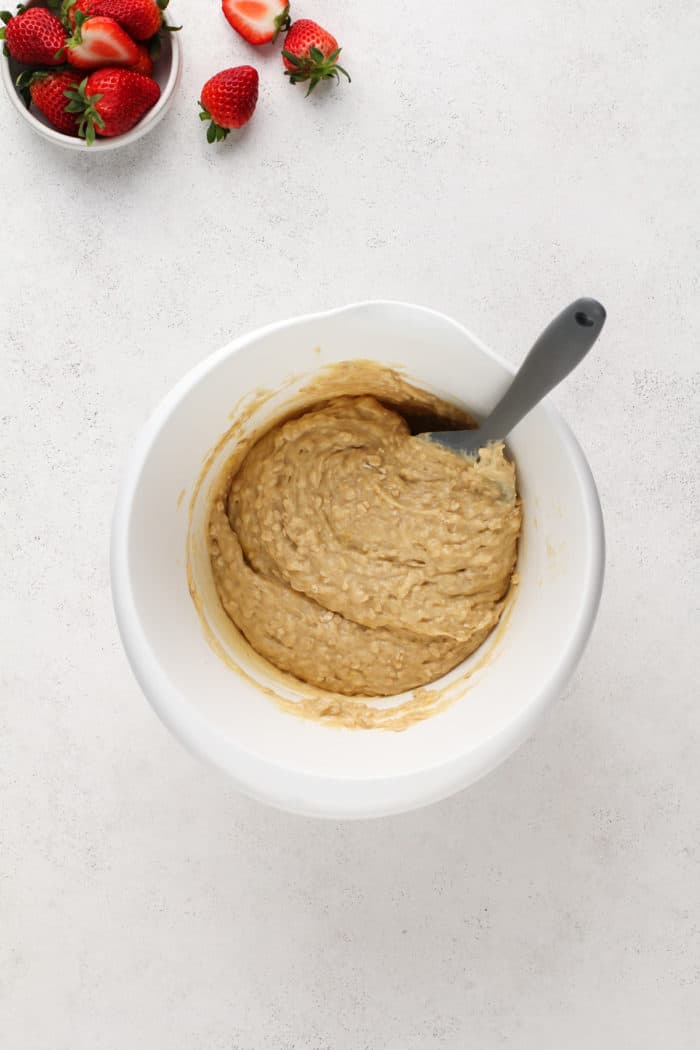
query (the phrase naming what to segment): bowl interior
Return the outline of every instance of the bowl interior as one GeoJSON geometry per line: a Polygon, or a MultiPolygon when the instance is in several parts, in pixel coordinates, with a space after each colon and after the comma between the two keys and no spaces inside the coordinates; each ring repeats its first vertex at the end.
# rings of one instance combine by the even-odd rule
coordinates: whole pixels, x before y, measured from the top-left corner
{"type": "MultiPolygon", "coordinates": [[[[233,672],[208,644],[188,589],[186,563],[189,506],[208,453],[230,427],[232,410],[263,390],[285,391],[252,413],[249,426],[255,426],[317,369],[335,362],[367,358],[402,369],[411,381],[479,414],[487,413],[509,381],[509,370],[460,326],[431,310],[377,302],[275,326],[249,336],[204,362],[175,388],[151,420],[135,450],[121,491],[113,537],[113,581],[118,619],[136,675],[156,709],[186,743],[230,771],[249,792],[275,800],[283,770],[295,775],[296,789],[320,796],[323,783],[354,785],[410,777],[441,768],[462,783],[476,777],[508,753],[527,731],[534,715],[561,686],[579,656],[595,614],[602,573],[602,538],[596,492],[581,453],[565,425],[547,407],[539,406],[514,432],[509,443],[516,460],[525,516],[518,563],[520,580],[506,624],[466,663],[440,682],[451,682],[459,699],[443,712],[401,733],[336,729],[287,715],[255,683],[270,684],[253,658],[247,666],[252,682],[233,672]]],[[[206,591],[208,570],[203,535],[207,489],[206,480],[192,509],[194,528],[203,538],[195,572],[198,590],[206,591]]],[[[309,801],[290,802],[290,779],[284,788],[291,808],[314,809],[309,801]]],[[[221,459],[213,463],[207,477],[211,482],[221,459]]]]}

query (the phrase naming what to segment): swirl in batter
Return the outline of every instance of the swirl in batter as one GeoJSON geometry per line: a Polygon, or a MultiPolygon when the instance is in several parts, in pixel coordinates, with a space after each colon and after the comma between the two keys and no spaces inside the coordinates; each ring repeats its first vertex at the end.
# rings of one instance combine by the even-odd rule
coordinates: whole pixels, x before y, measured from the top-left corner
{"type": "Polygon", "coordinates": [[[484,449],[476,463],[414,435],[402,415],[371,396],[341,396],[272,428],[254,445],[232,478],[227,477],[213,502],[209,528],[211,562],[217,591],[226,613],[256,651],[280,669],[323,689],[351,696],[389,696],[434,681],[472,653],[495,627],[502,613],[514,571],[521,520],[514,468],[500,443],[484,449]]]}

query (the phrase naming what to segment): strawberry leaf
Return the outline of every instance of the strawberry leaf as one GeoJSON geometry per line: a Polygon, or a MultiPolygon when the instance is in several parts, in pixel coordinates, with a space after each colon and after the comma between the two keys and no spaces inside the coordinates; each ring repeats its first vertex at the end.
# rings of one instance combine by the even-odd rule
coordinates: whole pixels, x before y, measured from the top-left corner
{"type": "Polygon", "coordinates": [[[282,54],[287,60],[295,66],[299,68],[303,68],[303,60],[299,57],[290,52],[283,48],[282,54]]]}
{"type": "Polygon", "coordinates": [[[159,33],[157,33],[147,41],[147,46],[150,58],[155,63],[160,57],[162,49],[162,41],[159,33]]]}
{"type": "Polygon", "coordinates": [[[63,24],[69,32],[72,31],[72,25],[70,17],[71,9],[75,6],[76,0],[63,0],[60,9],[60,17],[63,24]]]}
{"type": "Polygon", "coordinates": [[[207,131],[207,141],[211,144],[215,142],[223,141],[228,135],[230,129],[223,127],[215,122],[211,115],[202,105],[200,100],[201,111],[199,115],[201,121],[210,121],[207,131]]]}
{"type": "Polygon", "coordinates": [[[82,30],[86,22],[90,20],[90,15],[79,10],[75,12],[74,24],[74,30],[72,35],[66,40],[66,46],[71,48],[79,46],[83,43],[82,30]]]}
{"type": "Polygon", "coordinates": [[[292,84],[308,82],[308,88],[306,93],[307,97],[321,80],[333,78],[339,83],[341,72],[350,81],[350,75],[337,62],[341,49],[337,49],[327,56],[319,49],[311,46],[307,55],[295,56],[285,50],[282,53],[295,68],[284,72],[292,84]]]}
{"type": "Polygon", "coordinates": [[[45,72],[39,72],[35,73],[30,70],[25,70],[17,76],[15,83],[18,89],[22,90],[29,87],[33,81],[44,78],[49,75],[45,72]]]}
{"type": "Polygon", "coordinates": [[[96,129],[102,129],[105,125],[104,120],[97,110],[96,105],[103,97],[103,93],[96,93],[90,96],[87,95],[87,89],[88,77],[85,77],[76,88],[68,88],[63,93],[68,100],[65,111],[79,115],[78,132],[79,136],[85,140],[88,146],[93,146],[96,136],[96,129]]]}

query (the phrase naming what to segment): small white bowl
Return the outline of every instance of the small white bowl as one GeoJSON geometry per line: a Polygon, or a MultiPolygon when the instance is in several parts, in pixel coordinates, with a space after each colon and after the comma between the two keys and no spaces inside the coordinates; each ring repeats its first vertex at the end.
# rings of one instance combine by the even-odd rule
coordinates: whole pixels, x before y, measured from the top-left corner
{"type": "Polygon", "coordinates": [[[52,143],[70,150],[97,153],[115,149],[131,144],[144,136],[160,122],[172,102],[182,72],[182,47],[178,32],[163,32],[161,54],[154,66],[153,77],[161,88],[160,99],[134,128],[122,135],[111,138],[97,138],[93,146],[88,146],[82,139],[64,134],[52,127],[43,114],[34,108],[28,109],[15,83],[18,75],[25,67],[8,57],[0,56],[1,75],[8,97],[23,120],[39,135],[52,143]]]}
{"type": "Polygon", "coordinates": [[[362,358],[401,368],[414,383],[485,415],[508,384],[513,371],[465,329],[444,315],[413,305],[374,301],[276,324],[240,338],[192,369],[163,400],[140,435],[122,479],[113,523],[111,561],[113,599],[124,646],[139,684],[161,718],[190,750],[226,771],[244,792],[290,811],[336,818],[379,816],[406,810],[443,798],[471,783],[501,762],[524,740],[547,705],[559,695],[585,648],[597,611],[605,565],[603,523],[595,484],[581,449],[566,424],[548,404],[539,405],[512,433],[509,443],[517,464],[524,517],[518,564],[520,579],[507,619],[473,656],[437,684],[450,687],[458,699],[442,712],[402,732],[339,729],[286,714],[265,690],[273,681],[254,657],[231,649],[211,618],[210,628],[247,673],[247,679],[232,670],[208,645],[188,588],[186,550],[190,517],[194,547],[201,551],[193,572],[196,592],[216,604],[205,540],[207,499],[215,473],[245,433],[272,418],[287,397],[326,364],[362,358]],[[208,454],[231,426],[231,411],[240,398],[253,398],[262,387],[279,391],[287,383],[286,393],[252,411],[246,426],[208,461],[208,454]],[[204,465],[206,478],[192,502],[204,465]]]}

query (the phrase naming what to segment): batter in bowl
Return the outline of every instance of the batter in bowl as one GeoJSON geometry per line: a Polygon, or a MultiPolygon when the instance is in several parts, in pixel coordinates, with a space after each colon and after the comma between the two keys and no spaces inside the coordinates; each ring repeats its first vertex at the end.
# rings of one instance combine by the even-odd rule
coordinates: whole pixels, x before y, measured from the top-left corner
{"type": "Polygon", "coordinates": [[[351,696],[389,696],[434,681],[474,652],[498,623],[513,578],[521,520],[514,465],[505,457],[502,443],[485,448],[476,463],[413,434],[401,412],[372,396],[337,396],[277,425],[261,437],[235,469],[224,474],[213,501],[209,525],[209,549],[216,588],[224,610],[253,648],[278,668],[322,689],[351,696]]]}

